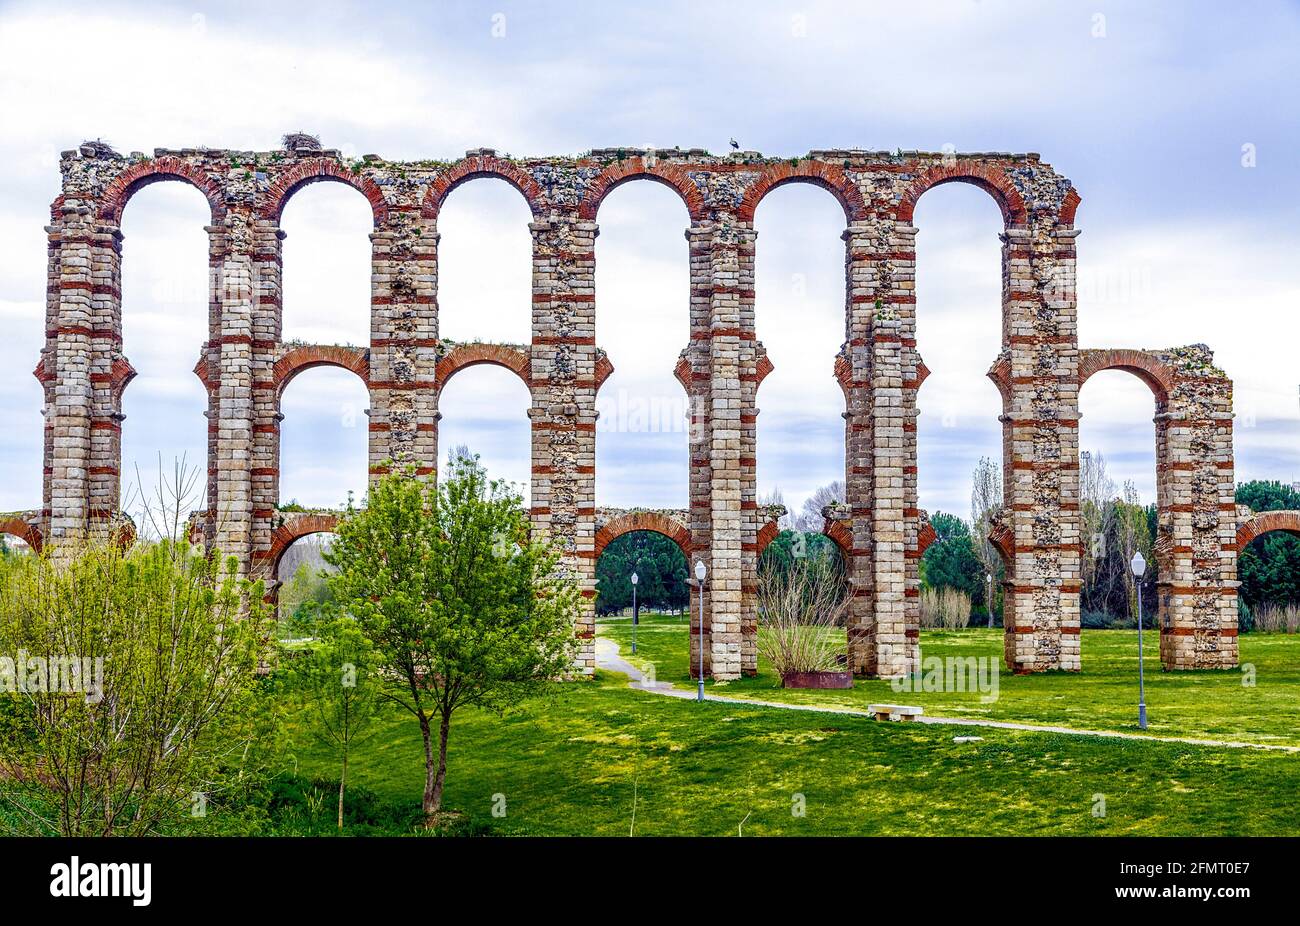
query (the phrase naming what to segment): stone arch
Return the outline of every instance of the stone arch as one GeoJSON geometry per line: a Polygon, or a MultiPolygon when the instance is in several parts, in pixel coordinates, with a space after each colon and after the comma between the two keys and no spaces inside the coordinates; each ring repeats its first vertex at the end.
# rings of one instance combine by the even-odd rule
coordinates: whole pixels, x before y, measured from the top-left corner
{"type": "Polygon", "coordinates": [[[642,179],[654,181],[671,189],[679,196],[686,208],[692,222],[702,221],[706,213],[703,197],[698,186],[692,181],[688,169],[672,164],[647,163],[643,156],[618,160],[603,169],[597,178],[587,187],[578,212],[582,219],[592,221],[596,220],[599,209],[605,197],[617,187],[634,180],[642,179]]]}
{"type": "Polygon", "coordinates": [[[1300,537],[1300,511],[1290,510],[1276,510],[1256,513],[1239,525],[1236,535],[1236,542],[1239,550],[1243,550],[1254,540],[1270,532],[1280,531],[1300,537]]]}
{"type": "Polygon", "coordinates": [[[20,538],[35,552],[40,553],[43,545],[43,535],[38,527],[21,517],[17,516],[5,516],[0,518],[0,534],[8,534],[20,538]]]}
{"type": "Polygon", "coordinates": [[[335,532],[339,519],[336,514],[302,514],[290,518],[273,530],[270,549],[260,554],[266,564],[266,574],[268,578],[274,579],[278,572],[280,562],[287,549],[296,541],[311,534],[335,532]]]}
{"type": "Polygon", "coordinates": [[[380,187],[370,178],[357,174],[334,159],[322,157],[300,159],[290,168],[277,176],[260,211],[261,216],[278,224],[285,206],[295,193],[305,186],[315,182],[332,181],[341,182],[359,191],[370,202],[375,227],[379,228],[387,222],[388,207],[380,187]]]}
{"type": "Polygon", "coordinates": [[[910,224],[913,220],[916,203],[925,192],[933,187],[952,182],[966,182],[985,190],[996,202],[1002,214],[1006,226],[1025,226],[1028,222],[1028,213],[1021,195],[1003,169],[997,166],[971,161],[958,160],[951,164],[935,166],[923,172],[912,181],[904,191],[894,212],[898,221],[910,224]]]}
{"type": "Polygon", "coordinates": [[[689,531],[684,523],[676,516],[656,511],[633,511],[620,514],[604,524],[596,531],[594,545],[594,558],[599,558],[608,544],[618,537],[624,534],[640,531],[651,531],[667,537],[675,542],[689,562],[691,551],[691,540],[689,531]]]}
{"type": "Polygon", "coordinates": [[[1086,349],[1080,351],[1079,374],[1079,384],[1080,390],[1091,376],[1104,370],[1123,370],[1139,378],[1150,388],[1159,404],[1164,405],[1173,391],[1175,372],[1165,363],[1146,351],[1127,349],[1086,349]]]}
{"type": "Polygon", "coordinates": [[[277,405],[289,383],[299,374],[309,369],[321,366],[339,367],[354,372],[369,388],[369,350],[360,347],[307,345],[293,348],[286,352],[273,366],[273,384],[277,405]]]}
{"type": "MultiPolygon", "coordinates": [[[[515,373],[531,389],[531,360],[526,346],[473,343],[455,345],[437,361],[435,376],[435,386],[440,390],[445,387],[450,378],[462,369],[481,364],[489,364],[503,367],[515,373]]],[[[598,369],[598,381],[603,382],[604,377],[600,377],[598,369]]],[[[606,359],[608,370],[613,370],[606,359]]]]}
{"type": "Polygon", "coordinates": [[[738,220],[753,223],[757,207],[765,196],[777,187],[792,183],[808,183],[828,190],[843,207],[847,224],[867,218],[868,206],[859,189],[842,167],[821,161],[801,160],[793,163],[785,162],[765,166],[760,173],[757,181],[747,189],[737,213],[738,220]]]}
{"type": "Polygon", "coordinates": [[[195,187],[208,201],[211,211],[211,224],[220,225],[225,217],[225,201],[220,179],[178,157],[164,156],[158,158],[136,162],[117,176],[106,188],[100,201],[99,218],[119,225],[126,205],[133,195],[145,186],[162,181],[181,181],[195,187]]]}
{"type": "Polygon", "coordinates": [[[422,204],[422,216],[435,221],[447,197],[455,188],[471,180],[481,178],[495,178],[503,180],[520,192],[534,217],[542,213],[543,192],[530,173],[514,162],[491,154],[477,154],[463,159],[436,177],[425,194],[422,204]]]}

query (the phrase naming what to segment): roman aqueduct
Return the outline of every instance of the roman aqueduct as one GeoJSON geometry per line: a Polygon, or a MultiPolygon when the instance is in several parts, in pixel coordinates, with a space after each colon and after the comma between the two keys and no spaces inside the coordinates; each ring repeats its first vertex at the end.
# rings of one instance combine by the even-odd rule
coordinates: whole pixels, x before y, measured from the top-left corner
{"type": "Polygon", "coordinates": [[[369,472],[380,475],[395,461],[432,475],[438,462],[439,392],[459,370],[492,363],[517,373],[531,394],[532,521],[537,532],[557,539],[588,603],[578,626],[581,671],[594,671],[594,566],[606,543],[628,530],[660,531],[709,567],[702,633],[692,604],[692,646],[704,646],[707,673],[725,680],[756,671],[755,567],[780,515],[756,499],[756,391],[772,366],[754,332],[754,212],[766,193],[785,183],[813,183],[837,198],[845,213],[845,332],[833,371],[845,394],[846,503],[826,508],[825,531],[844,553],[852,586],[849,662],[857,674],[894,677],[914,667],[919,648],[919,558],[934,535],[917,501],[917,391],[928,372],[915,341],[915,205],[927,189],[950,181],[974,184],[992,196],[1002,212],[1002,348],[988,374],[1002,394],[1004,502],[991,538],[1005,560],[1005,662],[1014,671],[1080,670],[1081,529],[1079,496],[1078,397],[1082,384],[1099,370],[1126,369],[1151,387],[1156,403],[1160,656],[1170,670],[1236,666],[1238,547],[1266,530],[1300,531],[1300,512],[1252,514],[1234,504],[1232,386],[1202,345],[1155,351],[1078,349],[1074,287],[1077,191],[1038,156],[834,150],[782,161],[748,152],[597,150],[580,157],[511,159],[480,149],[455,162],[348,159],[304,137],[295,148],[265,152],[189,149],[123,156],[98,142],[62,154],[62,190],[51,209],[45,345],[35,372],[44,388],[44,497],[41,509],[4,515],[0,528],[34,545],[113,530],[119,518],[122,394],[135,372],[122,350],[120,221],[132,194],[147,184],[171,179],[196,186],[210,203],[210,333],[194,368],[208,392],[208,493],[204,537],[253,573],[274,577],[279,557],[293,540],[332,528],[336,515],[278,511],[280,397],[287,383],[305,369],[328,364],[354,372],[369,388],[369,472]],[[633,180],[655,180],[679,194],[689,216],[690,325],[675,369],[692,409],[687,511],[599,510],[595,502],[596,395],[613,366],[597,343],[593,252],[601,201],[613,188],[633,180]],[[519,191],[532,213],[532,336],[529,344],[454,344],[440,340],[438,324],[438,215],[444,199],[459,184],[477,177],[499,177],[519,191]],[[354,347],[290,345],[281,341],[281,212],[296,191],[318,180],[352,185],[373,208],[371,343],[354,347]]]}

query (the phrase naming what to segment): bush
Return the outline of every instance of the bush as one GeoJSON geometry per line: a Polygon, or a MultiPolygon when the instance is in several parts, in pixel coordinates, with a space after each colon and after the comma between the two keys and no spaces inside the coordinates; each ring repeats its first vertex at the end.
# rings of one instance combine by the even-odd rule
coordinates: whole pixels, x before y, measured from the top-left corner
{"type": "Polygon", "coordinates": [[[921,593],[921,627],[955,629],[968,626],[971,612],[971,596],[965,592],[949,586],[935,588],[924,588],[921,593]]]}
{"type": "Polygon", "coordinates": [[[840,671],[839,657],[843,651],[836,634],[829,632],[846,616],[849,601],[840,584],[831,558],[824,555],[797,557],[784,569],[768,567],[760,570],[758,589],[759,630],[757,644],[759,654],[769,660],[779,676],[800,672],[840,671]]]}
{"type": "Polygon", "coordinates": [[[1300,605],[1293,604],[1285,605],[1266,604],[1259,607],[1254,613],[1254,630],[1265,633],[1284,633],[1293,634],[1300,630],[1300,605]]]}

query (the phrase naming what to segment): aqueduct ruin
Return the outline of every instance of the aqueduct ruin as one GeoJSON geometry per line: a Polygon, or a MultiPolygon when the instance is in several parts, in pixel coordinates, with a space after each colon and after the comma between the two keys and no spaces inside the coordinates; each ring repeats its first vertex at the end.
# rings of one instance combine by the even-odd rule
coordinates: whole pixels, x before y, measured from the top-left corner
{"type": "Polygon", "coordinates": [[[1167,669],[1236,666],[1238,546],[1265,529],[1300,530],[1297,513],[1252,516],[1234,505],[1232,387],[1203,345],[1158,351],[1078,349],[1075,290],[1076,190],[1036,154],[821,151],[783,161],[744,151],[718,157],[701,150],[596,150],[582,156],[515,159],[478,149],[455,161],[394,162],[370,155],[352,161],[302,136],[294,148],[261,152],[185,148],[124,156],[98,142],[62,154],[62,190],[50,211],[46,341],[35,373],[46,391],[43,508],[10,516],[0,527],[35,544],[112,530],[119,513],[122,392],[135,373],[122,348],[120,220],[134,192],[159,180],[193,184],[210,204],[210,335],[194,368],[208,392],[208,492],[204,537],[253,573],[270,574],[293,540],[334,526],[334,514],[278,511],[280,396],[290,379],[314,365],[343,367],[362,379],[369,392],[369,472],[382,475],[393,462],[436,473],[440,391],[458,371],[474,364],[502,365],[520,377],[531,394],[532,522],[537,533],[557,539],[588,603],[578,626],[581,672],[594,671],[594,565],[605,544],[627,530],[658,530],[709,567],[702,629],[692,605],[692,647],[704,646],[707,673],[724,680],[756,672],[755,567],[780,515],[756,499],[756,391],[772,366],[754,332],[754,211],[767,193],[785,183],[812,183],[833,195],[845,212],[845,329],[833,370],[845,395],[845,503],[827,508],[825,530],[845,554],[851,583],[850,664],[857,674],[895,677],[915,667],[919,643],[919,558],[934,535],[917,501],[917,391],[928,373],[915,339],[915,205],[928,188],[953,181],[974,184],[992,196],[1002,212],[1002,348],[988,373],[1002,394],[1004,503],[991,538],[1005,559],[1005,662],[1013,671],[1080,670],[1081,536],[1078,433],[1080,387],[1098,370],[1128,370],[1152,388],[1156,406],[1161,655],[1167,669]],[[692,408],[687,510],[615,512],[595,507],[596,395],[613,367],[597,343],[594,249],[601,200],[616,186],[635,180],[655,180],[679,194],[689,218],[690,323],[675,370],[692,408]],[[444,199],[457,185],[478,177],[497,177],[516,188],[532,210],[532,336],[529,344],[454,344],[440,339],[438,323],[438,215],[444,199]],[[281,337],[281,212],[297,190],[319,180],[348,184],[365,194],[373,211],[370,344],[350,347],[285,344],[281,337]]]}

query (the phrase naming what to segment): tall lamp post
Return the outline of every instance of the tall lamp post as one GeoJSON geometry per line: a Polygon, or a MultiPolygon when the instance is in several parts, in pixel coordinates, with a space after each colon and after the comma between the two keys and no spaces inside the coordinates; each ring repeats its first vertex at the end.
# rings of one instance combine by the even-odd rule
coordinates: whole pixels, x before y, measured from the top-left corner
{"type": "Polygon", "coordinates": [[[1143,653],[1143,621],[1141,581],[1146,569],[1146,561],[1139,549],[1131,560],[1131,570],[1136,579],[1137,597],[1137,618],[1139,645],[1139,727],[1143,730],[1147,729],[1147,720],[1144,690],[1143,653]]]}
{"type": "Polygon", "coordinates": [[[638,621],[637,596],[637,588],[639,577],[635,571],[630,575],[630,580],[632,587],[632,607],[633,611],[632,620],[632,654],[637,653],[636,632],[638,621]]]}
{"type": "Polygon", "coordinates": [[[993,587],[992,582],[993,578],[991,572],[986,572],[987,594],[987,598],[988,620],[987,624],[988,628],[993,628],[993,608],[994,604],[993,593],[993,587]]]}
{"type": "Polygon", "coordinates": [[[702,560],[697,560],[694,570],[698,584],[699,604],[698,645],[699,655],[699,661],[697,693],[697,701],[701,702],[705,700],[704,691],[704,640],[703,633],[704,611],[704,591],[707,569],[702,560]]]}

